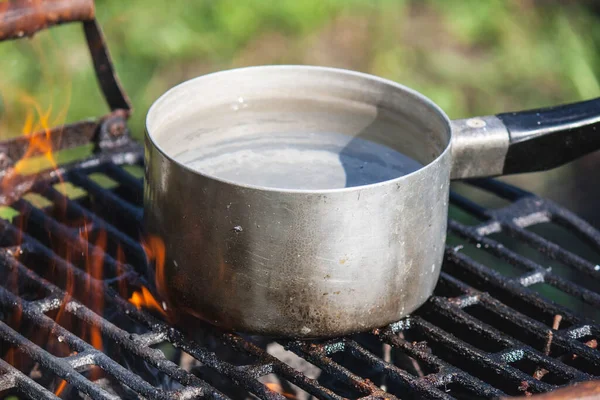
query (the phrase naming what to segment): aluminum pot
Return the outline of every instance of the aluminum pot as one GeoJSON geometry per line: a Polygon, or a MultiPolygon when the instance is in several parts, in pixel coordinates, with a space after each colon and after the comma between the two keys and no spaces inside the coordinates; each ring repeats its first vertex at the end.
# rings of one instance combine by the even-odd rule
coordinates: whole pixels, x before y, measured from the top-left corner
{"type": "Polygon", "coordinates": [[[392,81],[353,71],[309,66],[263,66],[223,71],[195,78],[174,87],[157,100],[148,112],[146,123],[144,208],[146,230],[163,239],[166,250],[163,283],[170,303],[175,309],[228,329],[257,334],[302,338],[336,336],[376,328],[398,320],[422,305],[432,293],[439,276],[445,244],[450,179],[489,176],[551,168],[600,148],[600,99],[547,109],[451,121],[438,106],[421,94],[392,81]]]}

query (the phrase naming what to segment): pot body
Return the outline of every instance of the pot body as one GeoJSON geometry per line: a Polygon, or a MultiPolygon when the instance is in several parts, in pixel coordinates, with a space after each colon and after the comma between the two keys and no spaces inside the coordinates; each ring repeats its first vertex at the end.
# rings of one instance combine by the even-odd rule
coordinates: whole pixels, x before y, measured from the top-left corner
{"type": "MultiPolygon", "coordinates": [[[[166,251],[163,284],[173,307],[222,327],[257,334],[302,338],[337,336],[379,327],[398,320],[421,305],[432,293],[439,275],[445,244],[451,163],[449,120],[435,105],[419,94],[392,82],[359,73],[316,67],[259,67],[223,72],[184,83],[158,100],[149,114],[145,144],[146,166],[144,201],[146,230],[164,240],[166,251]],[[219,84],[219,78],[232,83],[246,94],[252,91],[281,91],[281,85],[301,89],[311,86],[310,90],[345,99],[351,98],[377,110],[395,113],[406,124],[398,140],[414,145],[425,166],[407,175],[378,183],[333,190],[280,190],[236,184],[199,173],[176,161],[165,148],[168,142],[180,140],[177,131],[155,135],[158,126],[196,106],[193,93],[204,92],[219,84]]],[[[231,94],[233,102],[239,95],[231,94]]]]}

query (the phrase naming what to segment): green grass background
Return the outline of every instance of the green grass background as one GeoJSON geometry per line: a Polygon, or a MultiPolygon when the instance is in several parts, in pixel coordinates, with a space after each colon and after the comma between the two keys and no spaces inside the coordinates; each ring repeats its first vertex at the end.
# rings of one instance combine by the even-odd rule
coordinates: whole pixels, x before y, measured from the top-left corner
{"type": "MultiPolygon", "coordinates": [[[[151,102],[171,86],[186,79],[212,71],[246,65],[281,63],[302,63],[344,67],[372,73],[398,81],[421,91],[438,103],[454,118],[548,105],[597,96],[600,92],[598,80],[600,68],[600,22],[593,9],[596,2],[509,0],[428,0],[424,1],[348,0],[221,0],[217,1],[97,0],[97,16],[103,27],[118,73],[135,106],[131,125],[137,138],[142,136],[144,116],[151,102]]],[[[25,93],[34,97],[50,115],[50,124],[102,115],[107,109],[98,91],[80,26],[72,24],[39,34],[34,38],[0,44],[0,138],[21,134],[26,113],[33,106],[25,100],[25,93]]]]}

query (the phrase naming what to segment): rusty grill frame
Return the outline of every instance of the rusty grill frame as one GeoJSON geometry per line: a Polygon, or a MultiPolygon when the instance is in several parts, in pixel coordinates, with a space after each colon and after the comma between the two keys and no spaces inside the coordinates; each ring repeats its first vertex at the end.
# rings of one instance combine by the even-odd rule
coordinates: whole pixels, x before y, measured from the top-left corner
{"type": "MultiPolygon", "coordinates": [[[[95,7],[94,0],[55,0],[51,1],[31,0],[8,0],[0,4],[0,41],[19,39],[33,36],[40,31],[58,25],[75,22],[81,22],[97,80],[110,112],[96,120],[86,120],[53,128],[47,131],[35,132],[28,137],[0,140],[0,180],[14,173],[14,165],[30,150],[30,156],[40,155],[37,149],[27,147],[33,136],[48,137],[54,151],[81,146],[90,143],[95,143],[97,150],[121,148],[132,144],[126,124],[132,110],[129,98],[123,89],[116,74],[101,27],[95,17],[95,7]]],[[[38,176],[30,177],[19,176],[11,178],[19,180],[12,185],[11,193],[0,193],[0,205],[6,205],[17,199],[31,188],[38,176]]],[[[51,177],[61,171],[47,171],[46,176],[51,177]]]]}

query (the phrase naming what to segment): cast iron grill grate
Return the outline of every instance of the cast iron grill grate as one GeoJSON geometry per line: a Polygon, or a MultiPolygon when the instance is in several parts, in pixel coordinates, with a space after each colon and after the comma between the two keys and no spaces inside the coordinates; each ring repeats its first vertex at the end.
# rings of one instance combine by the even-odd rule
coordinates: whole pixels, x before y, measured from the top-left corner
{"type": "MultiPolygon", "coordinates": [[[[202,340],[194,340],[159,317],[128,302],[127,296],[147,283],[145,254],[137,238],[142,212],[142,181],[117,163],[140,163],[140,153],[108,161],[89,160],[68,170],[63,179],[76,188],[77,196],[61,194],[54,181],[38,182],[31,191],[37,196],[22,198],[10,207],[20,214],[11,221],[0,220],[0,350],[6,361],[9,351],[29,359],[36,369],[68,383],[72,397],[113,398],[139,395],[149,399],[206,397],[216,399],[237,398],[215,382],[215,375],[261,399],[285,399],[293,396],[263,383],[260,378],[272,373],[317,398],[485,398],[543,392],[600,376],[600,352],[596,349],[599,326],[594,320],[600,303],[600,266],[590,260],[600,259],[600,233],[569,212],[548,201],[490,179],[461,184],[469,195],[452,194],[446,262],[434,297],[414,315],[370,333],[323,341],[279,341],[284,348],[321,370],[321,377],[310,377],[265,351],[259,339],[226,333],[210,333],[240,358],[222,357],[202,340]],[[57,255],[56,246],[100,256],[103,269],[100,274],[91,274],[57,255]],[[186,369],[156,348],[164,342],[212,372],[213,380],[186,369]],[[73,326],[84,324],[102,332],[103,351],[63,326],[56,313],[68,314],[73,326]],[[577,236],[581,247],[569,250],[548,239],[559,228],[577,236]],[[507,202],[500,208],[485,208],[470,199],[472,188],[507,202]],[[121,392],[109,391],[89,370],[95,366],[120,387],[121,392]],[[103,293],[101,316],[85,303],[96,293],[103,293]],[[137,372],[139,364],[153,371],[150,376],[137,372]],[[101,230],[105,233],[102,252],[97,239],[101,230]],[[44,341],[34,340],[31,332],[45,335],[44,341]],[[99,174],[105,177],[103,185],[91,177],[99,174]],[[84,288],[65,295],[67,287],[84,288]],[[88,236],[80,237],[82,220],[88,236]],[[161,386],[155,378],[160,375],[166,384],[161,386]],[[67,351],[55,351],[59,342],[67,351]],[[557,302],[544,299],[551,295],[557,302]]],[[[36,381],[37,375],[0,360],[0,395],[14,393],[21,398],[57,398],[53,392],[36,381]]]]}

